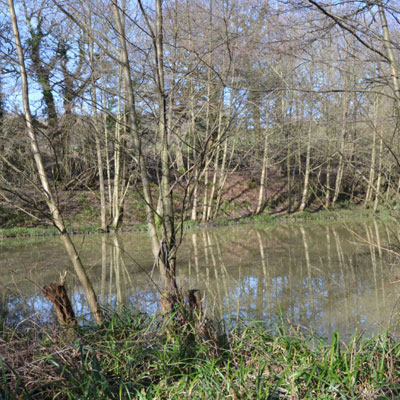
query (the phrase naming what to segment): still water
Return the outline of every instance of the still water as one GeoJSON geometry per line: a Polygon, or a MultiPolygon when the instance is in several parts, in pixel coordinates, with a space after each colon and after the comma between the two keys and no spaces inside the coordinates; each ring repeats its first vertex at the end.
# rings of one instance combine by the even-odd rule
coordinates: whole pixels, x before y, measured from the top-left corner
{"type": "MultiPolygon", "coordinates": [[[[374,220],[361,220],[357,222],[262,225],[242,225],[190,231],[185,234],[178,258],[178,282],[183,289],[201,289],[208,314],[233,322],[237,319],[273,321],[281,314],[284,318],[308,328],[320,335],[327,336],[338,329],[343,336],[351,335],[356,329],[367,334],[386,329],[391,318],[393,325],[397,322],[400,309],[396,302],[400,292],[400,258],[393,253],[399,250],[400,227],[396,223],[374,220]]],[[[59,279],[60,273],[67,271],[68,288],[76,314],[90,315],[83,291],[58,238],[6,239],[0,242],[0,311],[13,323],[33,315],[45,321],[53,317],[52,305],[41,296],[41,286],[59,279]]],[[[132,305],[143,311],[156,312],[159,306],[158,271],[154,269],[149,240],[146,234],[126,233],[115,235],[73,236],[93,285],[102,304],[113,308],[119,305],[132,305]]]]}

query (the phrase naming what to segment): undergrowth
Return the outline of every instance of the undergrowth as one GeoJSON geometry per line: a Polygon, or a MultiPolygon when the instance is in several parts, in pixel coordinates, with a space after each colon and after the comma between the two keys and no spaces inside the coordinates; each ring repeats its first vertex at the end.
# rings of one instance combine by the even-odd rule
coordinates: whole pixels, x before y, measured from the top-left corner
{"type": "MultiPolygon", "coordinates": [[[[358,208],[352,209],[321,210],[317,212],[299,212],[292,214],[272,215],[269,211],[256,215],[251,214],[245,217],[233,219],[220,217],[205,225],[214,226],[220,226],[255,223],[270,224],[290,222],[297,222],[314,221],[319,222],[344,219],[378,217],[382,219],[393,217],[399,219],[398,213],[384,208],[380,209],[378,213],[374,213],[370,210],[358,208]]],[[[0,238],[36,236],[52,236],[60,234],[55,227],[2,227],[0,230],[0,238]]],[[[101,227],[94,225],[86,224],[84,220],[78,219],[71,223],[67,223],[69,233],[74,234],[85,234],[102,233],[101,227]]],[[[147,231],[147,224],[136,224],[129,226],[125,226],[120,230],[123,232],[142,232],[147,231]]],[[[188,220],[183,222],[183,229],[188,230],[203,226],[205,226],[197,221],[188,220]]],[[[180,227],[180,222],[176,222],[176,226],[180,227]]]]}
{"type": "Polygon", "coordinates": [[[338,333],[333,334],[330,342],[304,333],[300,329],[284,324],[268,331],[262,323],[239,324],[231,331],[218,327],[216,341],[208,342],[195,333],[191,323],[171,330],[171,318],[135,313],[125,309],[111,316],[101,327],[79,326],[72,331],[53,330],[35,325],[23,330],[4,328],[0,333],[0,399],[233,399],[349,399],[398,398],[400,394],[400,344],[387,333],[368,339],[355,335],[347,344],[341,343],[338,333]]]}

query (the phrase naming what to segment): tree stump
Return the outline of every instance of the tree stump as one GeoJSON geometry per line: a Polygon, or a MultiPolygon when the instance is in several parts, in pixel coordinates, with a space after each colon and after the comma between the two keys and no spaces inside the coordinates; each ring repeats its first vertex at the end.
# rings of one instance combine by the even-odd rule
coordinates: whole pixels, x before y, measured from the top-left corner
{"type": "Polygon", "coordinates": [[[60,282],[55,282],[49,285],[45,286],[42,290],[42,294],[47,298],[53,303],[55,309],[58,322],[62,326],[66,326],[75,325],[76,323],[75,315],[69,298],[67,293],[66,286],[66,273],[64,276],[60,277],[60,282]]]}
{"type": "Polygon", "coordinates": [[[200,291],[197,289],[192,289],[187,291],[187,299],[189,307],[189,312],[193,315],[195,311],[199,317],[202,313],[202,301],[200,291]]]}
{"type": "Polygon", "coordinates": [[[163,314],[172,312],[176,304],[176,300],[172,294],[168,292],[162,292],[160,297],[161,307],[161,311],[163,314]]]}

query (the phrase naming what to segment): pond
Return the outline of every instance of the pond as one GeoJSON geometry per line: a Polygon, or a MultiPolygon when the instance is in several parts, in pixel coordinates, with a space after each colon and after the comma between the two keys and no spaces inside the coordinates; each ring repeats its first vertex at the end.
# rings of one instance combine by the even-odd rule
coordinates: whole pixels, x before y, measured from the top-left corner
{"type": "MultiPolygon", "coordinates": [[[[398,315],[397,299],[400,294],[400,260],[394,253],[399,247],[400,228],[396,223],[377,220],[361,220],[352,222],[288,223],[261,225],[241,225],[186,231],[178,256],[178,283],[184,289],[200,289],[209,315],[234,323],[238,318],[248,320],[262,320],[270,324],[280,317],[310,329],[322,336],[328,336],[338,329],[343,337],[350,335],[356,330],[368,335],[387,328],[390,318],[394,324],[398,315]]],[[[6,315],[9,321],[14,323],[35,315],[44,322],[54,317],[51,304],[41,296],[41,287],[59,279],[60,273],[67,271],[68,290],[76,313],[88,317],[89,312],[84,293],[65,253],[61,243],[57,237],[36,239],[5,239],[0,242],[0,292],[0,312],[6,315]]],[[[100,301],[104,306],[114,308],[120,305],[132,305],[142,311],[154,312],[159,310],[159,275],[153,264],[149,239],[143,232],[104,235],[74,236],[74,240],[100,301]]]]}

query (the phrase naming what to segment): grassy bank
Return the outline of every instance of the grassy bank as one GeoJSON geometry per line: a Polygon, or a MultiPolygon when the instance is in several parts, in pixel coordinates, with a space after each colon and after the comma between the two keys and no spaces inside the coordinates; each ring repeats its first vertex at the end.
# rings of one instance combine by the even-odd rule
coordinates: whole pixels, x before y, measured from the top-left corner
{"type": "Polygon", "coordinates": [[[207,341],[200,335],[194,335],[190,324],[180,327],[179,334],[171,333],[171,319],[132,313],[125,310],[111,317],[102,327],[81,327],[68,334],[35,326],[22,332],[3,327],[0,342],[0,391],[2,399],[253,399],[351,399],[398,398],[400,394],[400,343],[386,334],[368,339],[355,336],[347,345],[341,343],[336,333],[330,342],[304,334],[298,329],[283,324],[268,332],[261,323],[242,324],[227,334],[220,331],[215,340],[207,341]]]}
{"type": "MultiPolygon", "coordinates": [[[[190,229],[202,226],[222,226],[242,224],[261,223],[277,223],[294,222],[325,221],[358,218],[366,218],[370,217],[387,218],[393,214],[387,209],[382,209],[377,213],[361,208],[353,209],[325,210],[312,213],[307,211],[290,214],[274,215],[269,213],[265,213],[258,215],[251,215],[237,219],[225,218],[219,218],[205,225],[194,221],[184,221],[184,229],[190,229]]],[[[58,235],[58,230],[54,227],[39,226],[37,227],[20,227],[0,228],[0,238],[19,237],[50,236],[58,235]]],[[[100,226],[96,225],[74,224],[68,227],[71,234],[93,234],[102,232],[100,226]]],[[[142,232],[147,231],[147,224],[136,224],[130,226],[126,225],[122,227],[121,232],[142,232]]]]}

